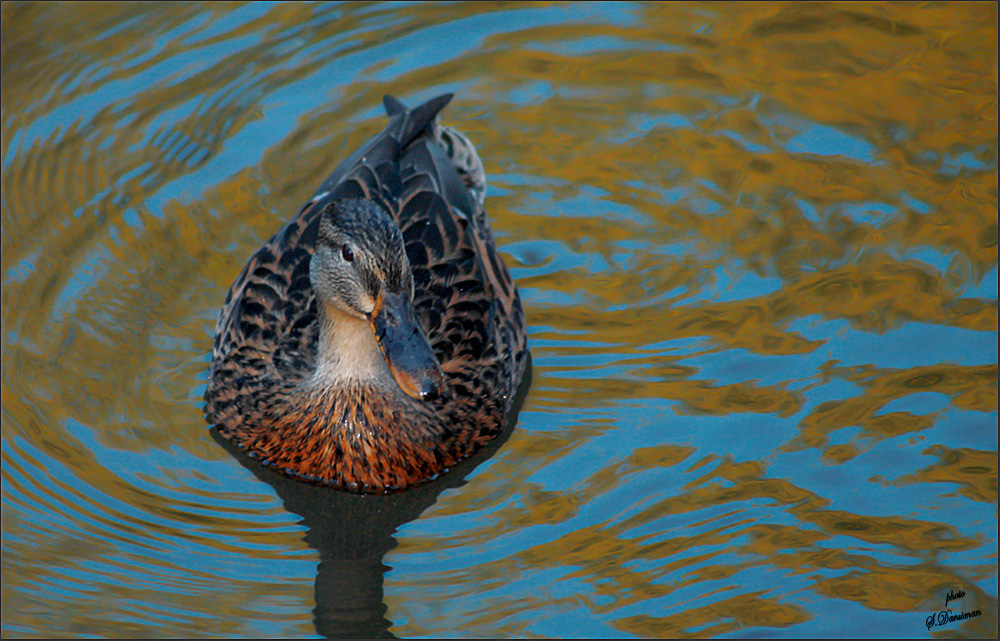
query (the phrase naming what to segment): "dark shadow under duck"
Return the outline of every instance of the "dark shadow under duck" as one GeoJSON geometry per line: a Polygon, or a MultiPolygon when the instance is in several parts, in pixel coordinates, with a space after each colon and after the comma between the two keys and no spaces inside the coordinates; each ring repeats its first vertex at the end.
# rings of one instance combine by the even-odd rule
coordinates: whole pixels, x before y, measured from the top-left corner
{"type": "Polygon", "coordinates": [[[254,254],[230,288],[216,327],[210,378],[206,394],[206,416],[222,436],[265,464],[301,479],[361,492],[388,492],[428,481],[470,455],[499,434],[528,361],[524,316],[517,290],[497,251],[483,205],[485,174],[475,149],[463,135],[436,122],[437,114],[452,99],[449,93],[411,110],[392,97],[384,99],[389,125],[336,168],[303,209],[254,254]]]}

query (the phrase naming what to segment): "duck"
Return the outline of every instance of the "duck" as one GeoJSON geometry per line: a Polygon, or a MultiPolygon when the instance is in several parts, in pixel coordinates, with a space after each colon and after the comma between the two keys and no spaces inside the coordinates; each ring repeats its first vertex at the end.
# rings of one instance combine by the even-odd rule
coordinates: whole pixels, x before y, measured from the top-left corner
{"type": "Polygon", "coordinates": [[[205,394],[205,418],[219,434],[265,465],[299,480],[360,493],[392,493],[434,480],[499,435],[530,361],[525,318],[518,290],[498,250],[485,210],[486,176],[478,151],[465,135],[439,122],[439,114],[454,96],[446,93],[411,109],[394,96],[384,96],[387,126],[338,165],[303,207],[252,255],[227,292],[215,327],[209,378],[205,394]]]}

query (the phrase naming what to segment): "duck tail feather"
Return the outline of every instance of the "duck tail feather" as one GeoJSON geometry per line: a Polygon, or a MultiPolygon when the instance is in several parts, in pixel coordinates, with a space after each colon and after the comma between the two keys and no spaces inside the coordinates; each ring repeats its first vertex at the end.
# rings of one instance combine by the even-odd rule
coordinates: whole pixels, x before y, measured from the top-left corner
{"type": "Polygon", "coordinates": [[[402,117],[397,128],[390,126],[397,141],[404,148],[422,133],[433,125],[436,117],[441,110],[450,103],[454,95],[453,93],[447,93],[436,97],[412,109],[406,109],[402,102],[391,96],[386,96],[383,101],[385,108],[392,118],[402,117]]]}
{"type": "Polygon", "coordinates": [[[308,205],[325,196],[335,189],[349,172],[353,170],[360,164],[365,164],[373,167],[377,165],[376,159],[386,160],[398,156],[403,149],[427,130],[435,135],[434,125],[436,116],[451,100],[454,94],[448,93],[434,98],[413,109],[408,109],[402,101],[390,95],[384,96],[383,103],[390,121],[384,130],[369,140],[341,163],[317,189],[308,205]]]}
{"type": "Polygon", "coordinates": [[[383,99],[383,103],[387,116],[390,118],[395,115],[407,111],[405,104],[395,97],[391,95],[385,95],[383,99]]]}

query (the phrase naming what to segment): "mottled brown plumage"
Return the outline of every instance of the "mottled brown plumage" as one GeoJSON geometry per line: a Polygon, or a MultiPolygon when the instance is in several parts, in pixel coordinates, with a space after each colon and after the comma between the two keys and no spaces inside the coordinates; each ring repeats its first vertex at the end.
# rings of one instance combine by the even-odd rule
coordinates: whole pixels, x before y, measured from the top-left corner
{"type": "MultiPolygon", "coordinates": [[[[206,417],[223,435],[263,462],[294,476],[355,491],[381,492],[404,488],[434,478],[499,434],[525,368],[527,352],[524,316],[517,290],[497,251],[482,204],[486,178],[477,154],[464,135],[436,123],[437,114],[452,98],[447,94],[411,110],[387,96],[388,126],[334,170],[303,209],[254,254],[231,287],[217,322],[209,386],[206,392],[206,417]],[[413,317],[427,341],[406,337],[407,350],[429,344],[434,359],[413,366],[415,383],[398,372],[420,358],[397,355],[378,322],[395,317],[382,311],[392,301],[411,301],[413,317]],[[364,328],[367,319],[388,362],[351,360],[349,335],[329,328],[364,328]],[[405,257],[394,249],[405,245],[405,257]]],[[[359,351],[370,350],[374,339],[360,331],[359,351]]]]}

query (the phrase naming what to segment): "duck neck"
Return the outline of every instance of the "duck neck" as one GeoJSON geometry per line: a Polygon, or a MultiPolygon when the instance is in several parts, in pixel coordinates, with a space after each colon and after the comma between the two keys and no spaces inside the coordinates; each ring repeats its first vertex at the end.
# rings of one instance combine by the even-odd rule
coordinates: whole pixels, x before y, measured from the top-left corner
{"type": "Polygon", "coordinates": [[[319,333],[316,368],[312,378],[312,386],[320,388],[341,387],[353,383],[364,383],[387,389],[395,384],[383,354],[376,340],[372,327],[368,321],[345,313],[334,307],[319,301],[319,333]]]}

